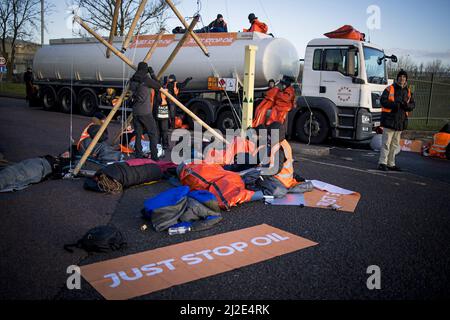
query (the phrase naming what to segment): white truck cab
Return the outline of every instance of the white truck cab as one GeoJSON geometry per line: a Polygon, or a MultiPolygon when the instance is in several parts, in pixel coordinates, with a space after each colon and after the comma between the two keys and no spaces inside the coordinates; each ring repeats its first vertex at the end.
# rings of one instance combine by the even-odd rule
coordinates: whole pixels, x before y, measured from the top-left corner
{"type": "Polygon", "coordinates": [[[396,62],[396,56],[387,57],[383,49],[371,43],[346,39],[331,39],[325,38],[311,40],[306,49],[304,64],[303,79],[301,83],[301,95],[297,100],[297,108],[290,115],[289,127],[291,135],[295,135],[304,142],[320,143],[330,136],[334,138],[360,141],[372,138],[374,129],[380,125],[381,111],[380,98],[382,93],[389,84],[385,60],[389,58],[396,62]]]}

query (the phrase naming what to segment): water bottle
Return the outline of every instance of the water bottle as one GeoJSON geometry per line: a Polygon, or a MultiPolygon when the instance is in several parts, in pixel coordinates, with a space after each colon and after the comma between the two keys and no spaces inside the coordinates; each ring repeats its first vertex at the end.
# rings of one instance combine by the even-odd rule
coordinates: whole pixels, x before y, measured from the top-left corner
{"type": "Polygon", "coordinates": [[[168,231],[169,235],[184,234],[190,231],[191,231],[191,227],[185,226],[182,226],[178,227],[172,227],[168,229],[168,231]]]}

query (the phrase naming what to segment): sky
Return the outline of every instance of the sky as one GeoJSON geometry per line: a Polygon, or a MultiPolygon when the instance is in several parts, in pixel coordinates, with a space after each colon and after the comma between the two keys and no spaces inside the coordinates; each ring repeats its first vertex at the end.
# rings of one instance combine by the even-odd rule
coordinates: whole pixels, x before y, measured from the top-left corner
{"type": "MultiPolygon", "coordinates": [[[[285,38],[292,42],[297,49],[300,58],[303,58],[306,46],[311,39],[323,37],[324,33],[334,30],[346,24],[352,25],[362,32],[366,33],[366,39],[384,48],[387,54],[393,53],[402,56],[408,55],[413,61],[426,63],[438,58],[446,64],[450,64],[450,20],[448,16],[450,9],[450,0],[430,0],[426,1],[412,0],[406,1],[378,0],[307,0],[200,0],[178,0],[177,7],[184,17],[192,17],[200,6],[203,25],[208,25],[220,12],[228,23],[229,31],[238,31],[250,27],[247,17],[249,13],[255,13],[258,18],[269,25],[269,33],[273,33],[277,37],[285,38]],[[379,8],[379,16],[373,10],[368,13],[368,8],[379,8]],[[368,19],[374,27],[369,28],[367,24],[368,19]]],[[[73,4],[73,0],[47,0],[55,5],[54,13],[46,17],[48,25],[45,37],[45,42],[51,39],[72,37],[72,32],[67,23],[69,15],[67,8],[73,4]]],[[[173,16],[168,21],[168,31],[181,24],[177,17],[173,16]]]]}

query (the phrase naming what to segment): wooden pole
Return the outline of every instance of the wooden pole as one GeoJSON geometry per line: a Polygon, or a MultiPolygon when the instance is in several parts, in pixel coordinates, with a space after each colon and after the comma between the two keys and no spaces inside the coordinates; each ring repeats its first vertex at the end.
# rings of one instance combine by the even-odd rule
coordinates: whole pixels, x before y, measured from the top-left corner
{"type": "Polygon", "coordinates": [[[143,60],[144,62],[148,62],[151,58],[153,54],[157,47],[158,42],[161,40],[164,34],[165,30],[163,27],[158,34],[158,35],[151,47],[146,55],[143,60]]]}
{"type": "MultiPolygon", "coordinates": [[[[190,29],[188,25],[180,13],[171,0],[165,0],[166,2],[175,14],[186,29],[190,29]]],[[[192,31],[190,31],[190,33],[193,38],[204,53],[205,55],[209,57],[210,55],[207,49],[196,34],[192,31]]]]}
{"type": "Polygon", "coordinates": [[[73,175],[76,176],[79,172],[84,164],[85,163],[92,152],[97,143],[109,124],[115,114],[121,106],[126,95],[129,89],[129,88],[128,84],[125,89],[123,91],[117,102],[114,106],[112,110],[110,112],[94,138],[91,142],[83,155],[81,159],[78,163],[74,171],[73,170],[73,175]]]}
{"type": "MultiPolygon", "coordinates": [[[[116,34],[118,18],[119,16],[121,4],[122,4],[122,0],[116,0],[113,18],[112,25],[108,42],[112,45],[113,43],[114,38],[116,34]]],[[[109,60],[111,54],[111,50],[108,48],[106,52],[106,56],[109,60]]]]}
{"type": "Polygon", "coordinates": [[[229,144],[229,142],[219,133],[213,129],[196,115],[173,96],[167,90],[163,88],[162,88],[158,91],[162,93],[173,102],[181,109],[201,125],[212,134],[221,141],[227,144],[229,144]]]}
{"type": "MultiPolygon", "coordinates": [[[[200,16],[196,15],[191,23],[191,24],[184,34],[171,54],[164,65],[159,72],[157,76],[157,80],[160,80],[164,73],[170,65],[181,48],[188,39],[189,31],[189,30],[193,30],[196,24],[199,20],[200,16]]],[[[130,114],[127,119],[125,124],[125,128],[127,128],[131,123],[133,118],[133,114],[130,114]]],[[[115,137],[112,144],[116,144],[119,140],[121,135],[121,131],[115,137]]],[[[154,42],[152,48],[156,45],[156,42],[154,42]]],[[[162,34],[160,34],[161,36],[162,38],[162,34]]],[[[152,50],[151,48],[149,52],[152,50]]]]}
{"type": "Polygon", "coordinates": [[[130,60],[117,49],[99,35],[86,24],[80,17],[76,16],[75,15],[74,20],[77,22],[87,31],[92,35],[100,42],[108,48],[117,56],[132,68],[137,71],[137,67],[133,64],[131,60],[130,60]]]}
{"type": "MultiPolygon", "coordinates": [[[[115,114],[121,106],[126,95],[129,89],[129,85],[127,85],[113,108],[108,115],[105,121],[92,141],[83,155],[80,161],[77,165],[73,173],[74,176],[78,174],[87,159],[92,152],[99,139],[106,129],[115,114]]],[[[197,116],[174,97],[165,89],[161,88],[159,91],[162,93],[185,112],[212,134],[220,140],[228,144],[229,142],[220,134],[214,130],[204,122],[197,116]]],[[[122,54],[99,35],[85,24],[79,16],[75,16],[73,21],[76,21],[99,41],[111,50],[114,54],[125,62],[125,59],[129,60],[122,54]]],[[[131,63],[130,66],[135,70],[138,68],[131,63]]]]}
{"type": "Polygon", "coordinates": [[[139,6],[129,31],[123,43],[121,53],[122,51],[122,53],[126,51],[131,41],[131,39],[133,35],[134,30],[145,8],[145,6],[147,2],[147,0],[142,0],[139,6]]]}
{"type": "Polygon", "coordinates": [[[164,73],[168,68],[175,58],[179,51],[189,38],[190,30],[191,32],[201,17],[198,15],[196,15],[192,21],[188,28],[167,60],[165,64],[163,66],[158,73],[157,77],[158,81],[164,74],[164,73]]]}

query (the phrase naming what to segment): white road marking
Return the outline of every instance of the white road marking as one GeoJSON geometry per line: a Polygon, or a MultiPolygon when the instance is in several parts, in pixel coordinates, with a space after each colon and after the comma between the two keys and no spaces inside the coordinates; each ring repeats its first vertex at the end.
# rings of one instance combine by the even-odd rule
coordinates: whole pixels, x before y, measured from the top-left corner
{"type": "Polygon", "coordinates": [[[322,162],[308,159],[307,158],[299,157],[301,160],[310,162],[323,165],[339,168],[346,169],[358,172],[370,174],[389,178],[412,183],[422,186],[427,186],[427,184],[423,182],[409,180],[404,178],[396,177],[389,174],[384,174],[380,172],[369,170],[359,169],[341,165],[334,164],[322,162]]]}

